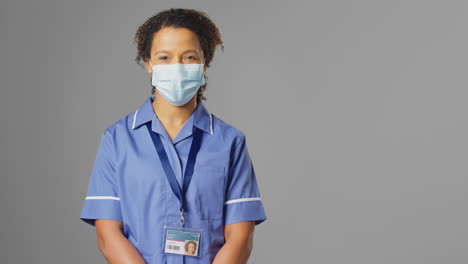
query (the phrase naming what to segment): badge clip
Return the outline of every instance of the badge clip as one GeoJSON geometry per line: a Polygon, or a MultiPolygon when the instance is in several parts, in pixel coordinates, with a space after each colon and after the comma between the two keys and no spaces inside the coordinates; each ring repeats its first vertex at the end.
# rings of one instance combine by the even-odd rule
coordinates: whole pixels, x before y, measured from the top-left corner
{"type": "Polygon", "coordinates": [[[182,225],[184,225],[185,221],[184,214],[184,209],[181,209],[180,214],[180,220],[182,225]]]}

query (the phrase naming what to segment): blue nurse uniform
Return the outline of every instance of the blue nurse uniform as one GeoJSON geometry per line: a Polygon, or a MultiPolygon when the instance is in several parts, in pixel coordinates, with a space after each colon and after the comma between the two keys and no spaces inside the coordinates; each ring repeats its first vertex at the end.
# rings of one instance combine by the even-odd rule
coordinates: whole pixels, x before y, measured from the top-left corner
{"type": "Polygon", "coordinates": [[[254,168],[247,148],[245,134],[207,111],[201,100],[197,98],[197,107],[172,141],[154,112],[152,105],[155,97],[151,95],[138,109],[106,128],[102,135],[80,217],[85,222],[94,226],[95,219],[109,219],[123,222],[123,233],[149,264],[180,263],[211,263],[224,243],[224,225],[245,221],[255,221],[256,226],[266,220],[266,216],[256,179],[254,168]],[[192,140],[193,125],[203,131],[201,145],[195,162],[193,176],[186,194],[185,227],[196,227],[201,229],[199,256],[188,256],[164,253],[164,226],[181,226],[180,220],[179,201],[170,186],[146,125],[150,121],[152,131],[159,134],[179,186],[183,185],[183,177],[192,140]]]}

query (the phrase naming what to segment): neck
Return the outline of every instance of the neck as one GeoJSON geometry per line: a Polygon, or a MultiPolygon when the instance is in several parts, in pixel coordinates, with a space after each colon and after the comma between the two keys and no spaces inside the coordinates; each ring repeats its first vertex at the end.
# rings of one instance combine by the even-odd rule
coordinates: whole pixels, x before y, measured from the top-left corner
{"type": "Polygon", "coordinates": [[[156,95],[152,105],[154,110],[157,117],[163,124],[171,126],[180,126],[184,124],[187,119],[191,116],[197,105],[197,97],[195,96],[188,102],[181,106],[175,106],[166,101],[156,90],[156,95]]]}

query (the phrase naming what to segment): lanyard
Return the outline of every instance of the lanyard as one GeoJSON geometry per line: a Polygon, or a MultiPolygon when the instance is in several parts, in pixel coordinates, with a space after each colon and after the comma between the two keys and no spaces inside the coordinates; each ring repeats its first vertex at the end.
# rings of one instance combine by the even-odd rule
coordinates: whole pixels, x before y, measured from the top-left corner
{"type": "Polygon", "coordinates": [[[168,157],[160,138],[159,134],[154,132],[151,128],[150,123],[146,123],[146,126],[151,136],[153,142],[166,175],[168,181],[172,190],[180,202],[180,216],[181,224],[184,225],[185,219],[184,220],[185,199],[185,195],[190,184],[193,174],[196,157],[199,150],[200,149],[202,132],[201,130],[194,126],[193,127],[193,138],[184,174],[183,182],[183,186],[182,190],[181,190],[169,161],[168,157]]]}

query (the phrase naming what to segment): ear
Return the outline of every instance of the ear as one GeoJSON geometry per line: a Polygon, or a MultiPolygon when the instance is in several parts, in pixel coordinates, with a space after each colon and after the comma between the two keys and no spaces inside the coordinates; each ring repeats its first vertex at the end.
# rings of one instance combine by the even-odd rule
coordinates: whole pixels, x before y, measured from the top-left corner
{"type": "Polygon", "coordinates": [[[152,68],[149,62],[150,60],[151,59],[146,59],[145,64],[145,66],[148,72],[151,73],[153,72],[152,68]]]}

